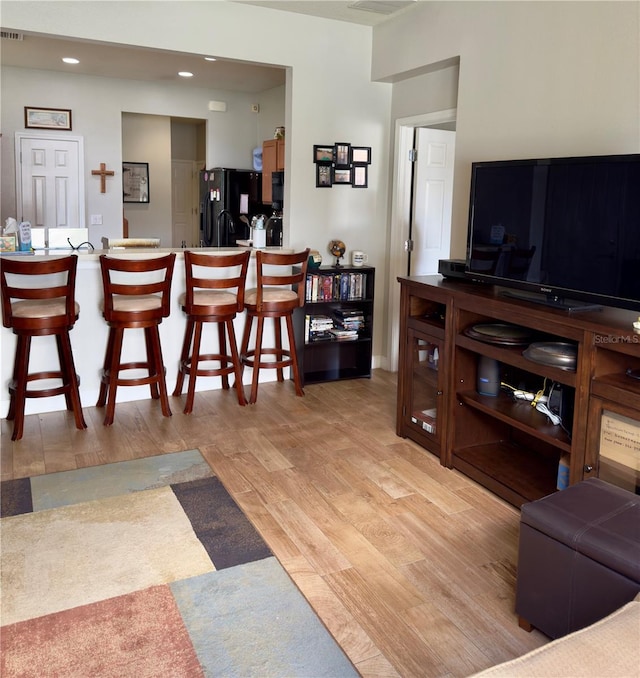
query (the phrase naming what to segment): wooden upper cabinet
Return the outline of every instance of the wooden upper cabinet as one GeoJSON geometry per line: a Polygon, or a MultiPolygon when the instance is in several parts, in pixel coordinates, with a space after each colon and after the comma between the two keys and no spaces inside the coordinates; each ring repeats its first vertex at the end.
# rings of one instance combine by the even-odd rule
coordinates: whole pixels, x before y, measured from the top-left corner
{"type": "Polygon", "coordinates": [[[272,173],[278,171],[284,171],[285,145],[285,139],[271,139],[263,142],[263,154],[262,203],[267,204],[272,204],[272,173]]]}

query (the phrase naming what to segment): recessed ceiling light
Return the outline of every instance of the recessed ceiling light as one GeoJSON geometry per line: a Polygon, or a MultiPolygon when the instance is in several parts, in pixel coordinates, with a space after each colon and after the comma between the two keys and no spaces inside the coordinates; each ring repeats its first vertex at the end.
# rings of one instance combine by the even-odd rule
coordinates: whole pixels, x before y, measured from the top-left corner
{"type": "Polygon", "coordinates": [[[62,60],[64,63],[71,64],[78,64],[80,63],[78,59],[76,58],[68,57],[64,57],[66,58],[62,58],[62,60]]]}
{"type": "Polygon", "coordinates": [[[188,71],[180,71],[178,74],[179,76],[187,78],[193,77],[193,73],[192,73],[188,71]]]}
{"type": "Polygon", "coordinates": [[[210,61],[216,61],[216,59],[215,57],[207,56],[209,57],[204,57],[205,60],[210,61]]]}

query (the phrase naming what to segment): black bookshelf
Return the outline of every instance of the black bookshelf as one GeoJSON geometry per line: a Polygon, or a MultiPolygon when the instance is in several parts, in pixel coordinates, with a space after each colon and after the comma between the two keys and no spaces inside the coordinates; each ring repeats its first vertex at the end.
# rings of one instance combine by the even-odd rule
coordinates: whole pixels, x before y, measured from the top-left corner
{"type": "Polygon", "coordinates": [[[368,266],[355,267],[343,266],[323,266],[314,269],[308,268],[305,295],[306,303],[293,314],[297,353],[303,384],[307,384],[346,379],[371,377],[375,268],[368,266]],[[333,327],[328,329],[331,320],[333,327]]]}

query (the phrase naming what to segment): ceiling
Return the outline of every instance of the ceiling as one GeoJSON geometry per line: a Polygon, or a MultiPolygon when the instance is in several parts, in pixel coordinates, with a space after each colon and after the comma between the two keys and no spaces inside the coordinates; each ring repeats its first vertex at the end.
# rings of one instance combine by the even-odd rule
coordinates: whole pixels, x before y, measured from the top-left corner
{"type": "Polygon", "coordinates": [[[11,40],[3,37],[1,43],[1,61],[4,66],[13,66],[41,70],[49,70],[93,76],[149,81],[164,84],[171,84],[249,93],[256,93],[285,84],[285,70],[253,63],[226,60],[206,61],[203,55],[187,54],[142,48],[55,38],[24,34],[22,40],[11,40]],[[62,57],[76,57],[80,64],[68,65],[62,62],[62,57]],[[188,71],[194,73],[192,78],[181,78],[177,71],[188,71]]]}
{"type": "MultiPolygon", "coordinates": [[[[285,69],[246,62],[225,60],[207,61],[200,55],[58,38],[25,33],[19,35],[22,39],[5,38],[5,29],[0,44],[0,60],[3,65],[41,70],[51,70],[95,76],[138,80],[249,93],[257,93],[283,85],[285,81],[285,69]],[[76,57],[80,64],[68,65],[62,62],[62,57],[76,57]],[[191,78],[180,78],[177,71],[188,71],[194,74],[191,78]]],[[[372,26],[378,24],[410,7],[416,0],[232,0],[236,2],[372,26]]]]}
{"type": "Polygon", "coordinates": [[[420,0],[231,0],[238,3],[255,5],[330,19],[339,20],[371,26],[384,22],[390,15],[396,15],[420,0]]]}

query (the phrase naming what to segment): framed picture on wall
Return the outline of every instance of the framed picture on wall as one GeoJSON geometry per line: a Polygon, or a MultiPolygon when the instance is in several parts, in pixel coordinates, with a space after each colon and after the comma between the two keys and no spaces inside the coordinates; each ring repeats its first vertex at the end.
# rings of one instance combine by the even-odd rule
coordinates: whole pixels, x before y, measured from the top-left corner
{"type": "Polygon", "coordinates": [[[58,109],[30,107],[24,106],[25,120],[25,128],[32,129],[50,129],[71,131],[72,127],[72,112],[68,109],[58,109]]]}
{"type": "Polygon", "coordinates": [[[314,157],[313,161],[316,163],[328,162],[329,163],[333,162],[334,147],[329,145],[314,145],[314,157]]]}
{"type": "Polygon", "coordinates": [[[345,169],[333,168],[333,184],[352,184],[351,169],[345,169]]]}
{"type": "Polygon", "coordinates": [[[351,148],[350,144],[346,143],[335,143],[335,152],[334,161],[335,167],[339,168],[343,168],[350,167],[351,161],[351,148]]]}
{"type": "Polygon", "coordinates": [[[123,203],[149,203],[149,164],[137,162],[123,162],[123,203]]]}
{"type": "Polygon", "coordinates": [[[331,164],[316,164],[316,187],[332,187],[332,168],[331,164]]]}
{"type": "Polygon", "coordinates": [[[352,169],[352,188],[367,188],[368,182],[368,170],[367,165],[354,165],[352,169]]]}
{"type": "Polygon", "coordinates": [[[351,153],[352,157],[351,161],[353,165],[371,164],[371,147],[360,147],[352,146],[351,153]]]}

